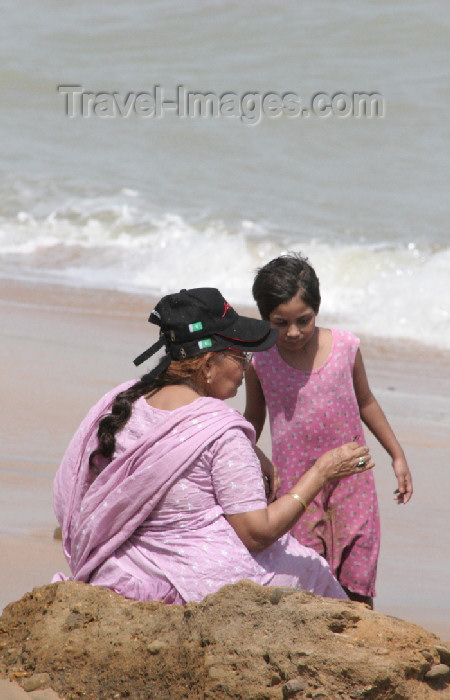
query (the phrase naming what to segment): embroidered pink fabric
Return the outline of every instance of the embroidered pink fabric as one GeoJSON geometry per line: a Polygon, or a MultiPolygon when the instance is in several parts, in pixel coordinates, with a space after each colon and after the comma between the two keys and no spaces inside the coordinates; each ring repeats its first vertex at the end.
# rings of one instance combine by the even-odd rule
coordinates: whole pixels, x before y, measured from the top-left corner
{"type": "MultiPolygon", "coordinates": [[[[99,419],[108,411],[115,395],[129,384],[108,393],[90,412],[71,441],[54,481],[55,511],[63,531],[63,548],[74,579],[112,588],[127,597],[139,600],[163,600],[169,603],[199,601],[225,584],[247,578],[264,585],[288,585],[339,598],[347,597],[322,558],[287,535],[259,554],[250,554],[223,515],[263,509],[266,503],[260,467],[252,446],[254,439],[253,429],[238,412],[216,399],[202,398],[171,412],[154,409],[142,398],[135,402],[130,420],[116,438],[116,451],[113,459],[93,481],[88,464],[89,455],[97,445],[96,433],[99,419]]],[[[52,581],[65,578],[58,573],[52,581]]]]}

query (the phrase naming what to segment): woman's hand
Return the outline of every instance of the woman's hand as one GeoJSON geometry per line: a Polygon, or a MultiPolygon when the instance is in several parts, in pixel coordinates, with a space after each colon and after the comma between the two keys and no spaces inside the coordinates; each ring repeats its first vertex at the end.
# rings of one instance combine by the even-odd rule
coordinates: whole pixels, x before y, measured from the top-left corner
{"type": "Polygon", "coordinates": [[[330,481],[343,478],[357,473],[361,473],[374,467],[375,463],[371,459],[368,446],[360,446],[355,442],[351,442],[334,449],[330,450],[322,455],[311,468],[316,470],[321,476],[324,484],[330,481]]]}
{"type": "Polygon", "coordinates": [[[254,448],[260,463],[265,485],[268,503],[272,502],[275,498],[277,492],[280,487],[281,483],[276,465],[272,462],[258,446],[255,446],[254,448]]]}
{"type": "Polygon", "coordinates": [[[406,504],[411,499],[413,492],[412,477],[405,458],[403,457],[398,457],[393,460],[392,464],[398,483],[398,487],[394,493],[394,497],[398,504],[406,504]]]}
{"type": "MultiPolygon", "coordinates": [[[[291,529],[305,511],[300,502],[291,496],[295,493],[308,505],[313,500],[327,482],[366,471],[375,465],[371,460],[368,447],[360,447],[355,441],[329,451],[319,457],[313,466],[304,473],[295,486],[289,493],[268,504],[267,508],[254,511],[239,513],[225,516],[241,540],[249,550],[257,552],[263,550],[291,529]]],[[[270,462],[260,450],[255,448],[261,462],[261,455],[270,462]]]]}

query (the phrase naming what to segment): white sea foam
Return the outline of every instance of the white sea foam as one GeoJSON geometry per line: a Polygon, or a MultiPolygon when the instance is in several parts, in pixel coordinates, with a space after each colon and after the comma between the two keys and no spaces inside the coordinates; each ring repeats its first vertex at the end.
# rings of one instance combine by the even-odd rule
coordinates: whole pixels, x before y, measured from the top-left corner
{"type": "Polygon", "coordinates": [[[287,250],[299,250],[308,256],[318,273],[321,283],[323,316],[337,324],[347,326],[356,332],[387,338],[410,339],[443,348],[450,348],[450,298],[448,281],[450,270],[450,248],[419,248],[412,242],[406,245],[328,242],[310,237],[299,238],[268,228],[265,224],[245,220],[231,227],[223,221],[204,217],[193,222],[175,213],[153,214],[140,200],[138,192],[122,191],[118,197],[112,198],[69,199],[56,210],[45,211],[41,203],[31,211],[21,211],[14,217],[3,216],[0,220],[0,240],[1,270],[3,275],[40,278],[67,284],[95,288],[112,288],[145,293],[164,294],[184,287],[217,286],[234,305],[252,303],[250,291],[255,270],[273,257],[287,250]]]}

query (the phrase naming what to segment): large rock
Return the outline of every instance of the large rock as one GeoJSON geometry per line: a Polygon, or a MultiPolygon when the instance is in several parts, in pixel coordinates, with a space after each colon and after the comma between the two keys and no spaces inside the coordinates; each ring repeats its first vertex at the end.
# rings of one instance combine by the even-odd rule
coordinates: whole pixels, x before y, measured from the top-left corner
{"type": "Polygon", "coordinates": [[[447,649],[437,637],[418,626],[372,611],[360,604],[327,599],[291,589],[264,588],[244,580],[234,586],[226,586],[200,603],[181,606],[130,601],[106,589],[73,582],[53,584],[36,589],[5,609],[0,621],[0,677],[14,680],[30,688],[36,678],[66,699],[112,700],[119,698],[166,700],[191,699],[221,700],[227,698],[261,700],[296,698],[422,700],[448,698],[448,675],[443,671],[435,677],[428,672],[441,663],[447,649]]]}

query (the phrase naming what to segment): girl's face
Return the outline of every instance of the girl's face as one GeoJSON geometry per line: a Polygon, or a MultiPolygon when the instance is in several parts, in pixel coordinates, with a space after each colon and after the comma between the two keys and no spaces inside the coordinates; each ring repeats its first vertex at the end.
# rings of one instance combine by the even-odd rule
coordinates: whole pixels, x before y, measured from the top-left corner
{"type": "Polygon", "coordinates": [[[315,332],[315,325],[316,315],[313,309],[301,299],[299,295],[296,295],[287,302],[279,305],[273,310],[269,316],[269,320],[273,328],[277,328],[279,332],[277,343],[278,347],[291,352],[295,352],[302,349],[311,339],[315,332]]]}

